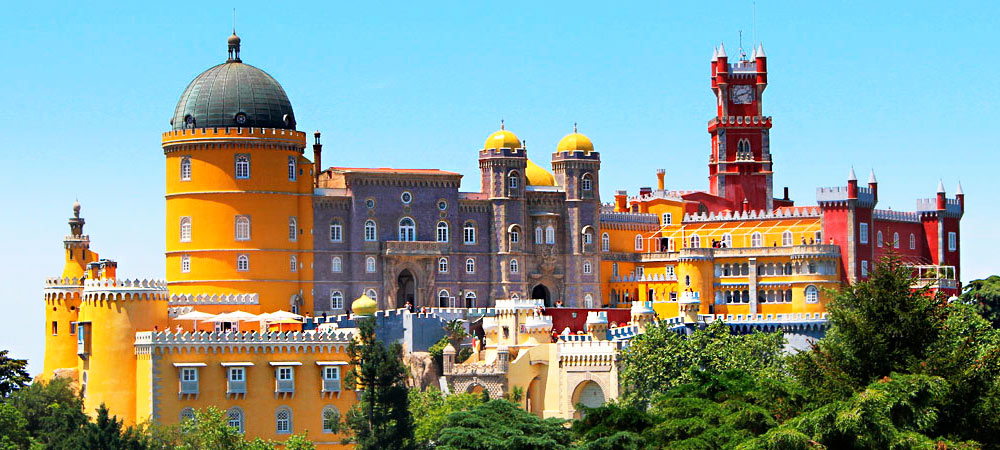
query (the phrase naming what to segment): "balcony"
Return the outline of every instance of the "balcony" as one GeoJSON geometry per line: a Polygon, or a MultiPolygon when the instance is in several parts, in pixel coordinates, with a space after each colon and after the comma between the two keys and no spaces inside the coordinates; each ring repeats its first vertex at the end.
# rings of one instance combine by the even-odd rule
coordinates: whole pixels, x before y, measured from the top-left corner
{"type": "Polygon", "coordinates": [[[785,257],[793,259],[828,258],[840,258],[840,247],[835,245],[819,244],[815,245],[799,245],[779,247],[753,247],[731,248],[685,248],[678,252],[654,252],[637,254],[640,262],[652,262],[702,260],[711,260],[715,258],[785,257]]]}
{"type": "Polygon", "coordinates": [[[341,381],[338,379],[323,379],[323,392],[341,392],[341,381]]]}
{"type": "Polygon", "coordinates": [[[227,394],[246,394],[246,380],[228,380],[227,387],[227,394]]]}
{"type": "Polygon", "coordinates": [[[916,279],[912,288],[921,288],[928,287],[934,289],[958,289],[958,283],[955,276],[956,271],[954,266],[931,265],[916,265],[910,266],[913,271],[916,279]]]}
{"type": "Polygon", "coordinates": [[[189,381],[184,381],[180,381],[179,394],[184,395],[199,395],[199,383],[197,380],[189,381]]]}
{"type": "Polygon", "coordinates": [[[294,393],[295,387],[294,379],[284,380],[278,379],[280,380],[276,380],[276,384],[275,393],[294,393]]]}
{"type": "Polygon", "coordinates": [[[384,241],[382,244],[382,252],[387,256],[437,256],[447,252],[449,243],[445,242],[425,241],[384,241]]]}

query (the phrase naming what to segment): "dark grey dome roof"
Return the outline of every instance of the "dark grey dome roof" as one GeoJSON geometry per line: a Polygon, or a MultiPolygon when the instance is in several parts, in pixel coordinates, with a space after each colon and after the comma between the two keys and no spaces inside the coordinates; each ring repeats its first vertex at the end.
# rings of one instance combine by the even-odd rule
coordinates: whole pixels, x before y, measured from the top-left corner
{"type": "Polygon", "coordinates": [[[237,126],[288,129],[295,129],[295,122],[292,107],[283,88],[276,80],[265,72],[253,66],[241,63],[238,58],[210,68],[195,78],[187,87],[178,101],[171,123],[173,130],[188,128],[231,127],[237,126]]]}

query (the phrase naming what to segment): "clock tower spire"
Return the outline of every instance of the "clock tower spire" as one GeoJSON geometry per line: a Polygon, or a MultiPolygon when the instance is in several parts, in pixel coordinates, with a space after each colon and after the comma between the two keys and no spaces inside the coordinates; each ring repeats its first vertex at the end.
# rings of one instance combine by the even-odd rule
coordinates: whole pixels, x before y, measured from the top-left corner
{"type": "Polygon", "coordinates": [[[739,210],[745,198],[752,210],[773,210],[772,163],[769,148],[769,133],[772,118],[762,115],[762,95],[767,85],[766,56],[761,43],[754,51],[754,60],[741,58],[731,65],[721,43],[719,48],[715,50],[711,66],[711,87],[716,97],[718,115],[709,121],[708,130],[711,137],[711,153],[709,167],[710,193],[729,200],[731,210],[739,210]]]}

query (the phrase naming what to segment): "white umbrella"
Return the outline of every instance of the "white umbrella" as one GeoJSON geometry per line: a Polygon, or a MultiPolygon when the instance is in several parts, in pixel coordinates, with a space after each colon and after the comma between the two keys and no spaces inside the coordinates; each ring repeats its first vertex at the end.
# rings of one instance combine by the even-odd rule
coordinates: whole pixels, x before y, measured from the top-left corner
{"type": "Polygon", "coordinates": [[[204,321],[214,319],[216,316],[213,314],[193,310],[189,312],[176,317],[176,320],[193,320],[193,328],[197,329],[197,321],[204,321]]]}
{"type": "Polygon", "coordinates": [[[271,321],[284,320],[296,320],[300,321],[303,320],[304,316],[290,312],[282,310],[277,311],[272,313],[265,313],[260,316],[267,316],[266,319],[271,321]]]}
{"type": "Polygon", "coordinates": [[[237,330],[239,329],[238,322],[245,321],[255,321],[259,317],[256,315],[239,310],[233,312],[220,314],[212,319],[208,320],[208,322],[214,322],[218,323],[223,322],[232,322],[237,323],[237,330]]]}

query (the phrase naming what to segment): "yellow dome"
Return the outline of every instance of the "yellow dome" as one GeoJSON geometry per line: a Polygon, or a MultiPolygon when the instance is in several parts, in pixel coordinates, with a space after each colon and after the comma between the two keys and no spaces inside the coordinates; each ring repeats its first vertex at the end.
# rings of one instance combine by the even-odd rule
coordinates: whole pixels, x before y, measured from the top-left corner
{"type": "Polygon", "coordinates": [[[554,175],[529,159],[528,158],[525,173],[526,179],[528,185],[537,186],[556,186],[554,175]]]}
{"type": "Polygon", "coordinates": [[[588,137],[580,133],[574,132],[562,138],[558,144],[557,151],[570,151],[568,152],[577,151],[583,151],[586,153],[591,153],[594,149],[592,142],[588,137]]]}
{"type": "Polygon", "coordinates": [[[484,145],[484,149],[512,148],[510,149],[522,148],[521,142],[515,134],[505,129],[500,130],[495,132],[488,137],[484,145]]]}
{"type": "Polygon", "coordinates": [[[377,311],[377,303],[366,295],[362,295],[352,302],[352,311],[354,315],[363,316],[371,316],[377,311]]]}

